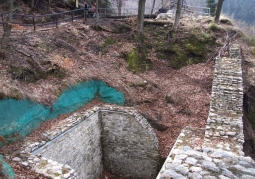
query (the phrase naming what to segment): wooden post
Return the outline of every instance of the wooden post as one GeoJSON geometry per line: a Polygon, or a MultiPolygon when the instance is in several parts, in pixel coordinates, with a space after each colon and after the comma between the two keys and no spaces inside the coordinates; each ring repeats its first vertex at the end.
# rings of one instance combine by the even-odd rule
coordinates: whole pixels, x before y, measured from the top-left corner
{"type": "Polygon", "coordinates": [[[36,25],[35,20],[35,16],[33,14],[33,21],[34,31],[36,31],[36,25]]]}
{"type": "Polygon", "coordinates": [[[72,21],[73,23],[74,16],[74,12],[72,12],[72,21]]]}
{"type": "Polygon", "coordinates": [[[87,18],[86,20],[87,16],[87,11],[84,7],[84,23],[85,25],[87,18]]]}
{"type": "Polygon", "coordinates": [[[4,28],[4,16],[2,12],[1,14],[3,26],[4,28]]]}

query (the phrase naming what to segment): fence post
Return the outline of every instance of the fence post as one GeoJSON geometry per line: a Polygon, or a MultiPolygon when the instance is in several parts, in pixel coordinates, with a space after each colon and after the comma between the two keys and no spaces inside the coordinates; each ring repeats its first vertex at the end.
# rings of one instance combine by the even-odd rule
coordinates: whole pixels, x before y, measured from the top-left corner
{"type": "Polygon", "coordinates": [[[56,28],[58,28],[58,14],[56,14],[56,28]]]}
{"type": "Polygon", "coordinates": [[[85,25],[87,18],[86,20],[87,16],[87,11],[84,7],[84,23],[85,25]]]}
{"type": "Polygon", "coordinates": [[[73,23],[74,16],[74,12],[72,12],[72,21],[73,23]]]}
{"type": "Polygon", "coordinates": [[[5,23],[4,22],[4,16],[2,12],[1,14],[3,26],[3,28],[5,23]]]}
{"type": "Polygon", "coordinates": [[[35,20],[35,16],[33,14],[33,21],[34,31],[36,31],[36,25],[35,20]]]}

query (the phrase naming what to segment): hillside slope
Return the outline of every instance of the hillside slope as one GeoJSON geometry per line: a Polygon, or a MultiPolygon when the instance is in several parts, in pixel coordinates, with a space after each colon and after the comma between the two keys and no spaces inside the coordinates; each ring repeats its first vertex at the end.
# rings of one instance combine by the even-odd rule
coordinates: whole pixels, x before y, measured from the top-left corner
{"type": "MultiPolygon", "coordinates": [[[[204,128],[208,115],[214,62],[212,58],[225,42],[227,35],[239,31],[230,25],[222,23],[213,30],[210,18],[202,19],[182,19],[178,33],[171,32],[172,21],[155,22],[151,20],[145,23],[145,44],[147,51],[147,58],[150,62],[150,66],[141,72],[136,72],[131,68],[127,68],[129,62],[128,57],[133,49],[137,49],[137,42],[135,38],[135,18],[131,18],[123,20],[100,19],[100,30],[93,29],[94,19],[89,19],[87,24],[83,24],[81,20],[71,23],[62,24],[58,29],[45,27],[35,32],[31,29],[18,26],[14,26],[11,36],[6,42],[0,54],[0,98],[4,99],[9,97],[18,99],[27,98],[50,106],[64,89],[81,81],[86,81],[92,79],[99,79],[104,81],[109,85],[124,93],[126,101],[125,105],[134,107],[148,119],[157,134],[160,144],[160,154],[164,159],[168,154],[180,132],[186,126],[204,128]]],[[[38,138],[41,131],[49,128],[68,115],[64,115],[55,120],[46,122],[28,137],[38,138]]],[[[249,48],[239,34],[232,42],[242,44],[244,58],[250,58],[249,48]]],[[[1,148],[1,153],[10,154],[18,150],[18,142],[1,148]]],[[[94,105],[102,105],[103,103],[96,99],[79,110],[86,109],[94,105]]],[[[14,170],[24,176],[24,171],[13,164],[14,170]]],[[[228,55],[227,50],[222,55],[228,55]]]]}

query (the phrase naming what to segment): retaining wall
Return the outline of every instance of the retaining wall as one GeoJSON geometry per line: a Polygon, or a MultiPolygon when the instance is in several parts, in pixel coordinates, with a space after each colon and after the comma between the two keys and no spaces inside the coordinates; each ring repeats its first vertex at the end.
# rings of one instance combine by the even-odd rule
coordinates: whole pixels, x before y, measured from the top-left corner
{"type": "Polygon", "coordinates": [[[27,141],[23,148],[22,155],[22,159],[16,157],[15,160],[21,163],[23,166],[30,167],[37,172],[54,178],[83,179],[98,179],[104,169],[117,176],[126,177],[133,179],[145,178],[150,179],[154,179],[158,173],[160,162],[160,158],[158,152],[158,141],[156,135],[146,119],[141,116],[137,111],[132,108],[125,108],[114,106],[106,106],[102,107],[96,107],[87,111],[75,114],[62,121],[51,130],[42,135],[50,141],[31,142],[27,141]]]}
{"type": "Polygon", "coordinates": [[[102,160],[101,143],[100,141],[101,129],[100,121],[98,117],[98,112],[83,121],[78,125],[65,132],[53,140],[47,143],[40,148],[31,153],[35,155],[39,154],[39,155],[44,157],[58,162],[63,164],[67,164],[71,167],[76,170],[77,174],[80,178],[95,179],[99,178],[103,170],[102,160]]]}

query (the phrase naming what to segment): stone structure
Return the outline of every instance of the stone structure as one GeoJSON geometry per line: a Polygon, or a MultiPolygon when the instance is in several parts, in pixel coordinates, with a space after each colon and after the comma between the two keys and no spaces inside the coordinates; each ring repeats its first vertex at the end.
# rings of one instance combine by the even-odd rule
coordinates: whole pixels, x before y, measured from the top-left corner
{"type": "Polygon", "coordinates": [[[145,118],[142,117],[137,111],[132,108],[125,108],[114,106],[105,106],[103,107],[94,107],[93,109],[73,115],[62,121],[51,130],[43,134],[48,141],[32,142],[27,141],[23,148],[22,154],[20,158],[14,156],[13,160],[20,162],[23,166],[30,167],[37,172],[58,179],[66,178],[75,179],[98,179],[104,169],[115,175],[131,178],[140,179],[146,178],[151,179],[156,178],[160,165],[160,160],[158,152],[158,140],[153,130],[145,118]]]}
{"type": "Polygon", "coordinates": [[[206,129],[197,129],[188,127],[183,130],[179,136],[175,144],[165,162],[157,178],[158,179],[168,179],[172,178],[185,179],[187,178],[192,179],[239,179],[255,179],[255,162],[249,157],[244,157],[242,150],[242,145],[244,141],[243,131],[242,114],[243,91],[242,82],[241,53],[239,46],[233,45],[230,49],[230,58],[220,58],[216,59],[215,66],[209,114],[207,121],[206,129]]]}
{"type": "MultiPolygon", "coordinates": [[[[69,130],[63,133],[59,136],[51,141],[47,143],[42,147],[32,152],[32,154],[39,155],[44,157],[58,162],[63,164],[67,164],[77,171],[77,175],[81,178],[86,178],[90,179],[95,178],[99,178],[103,170],[102,159],[101,144],[100,140],[101,134],[101,130],[100,121],[98,117],[98,113],[92,115],[69,130]]],[[[74,117],[83,117],[78,115],[74,117]]]]}
{"type": "MultiPolygon", "coordinates": [[[[101,118],[102,130],[102,138],[101,138],[103,157],[103,165],[105,169],[109,172],[118,176],[122,176],[126,178],[143,179],[155,179],[159,170],[159,158],[158,154],[157,147],[152,139],[152,136],[147,134],[149,129],[152,134],[153,132],[152,128],[149,128],[146,122],[141,123],[137,120],[134,120],[133,116],[129,114],[118,113],[110,111],[100,111],[101,118]],[[140,125],[145,124],[146,126],[140,125]]],[[[137,116],[137,118],[144,119],[137,116]]]]}

